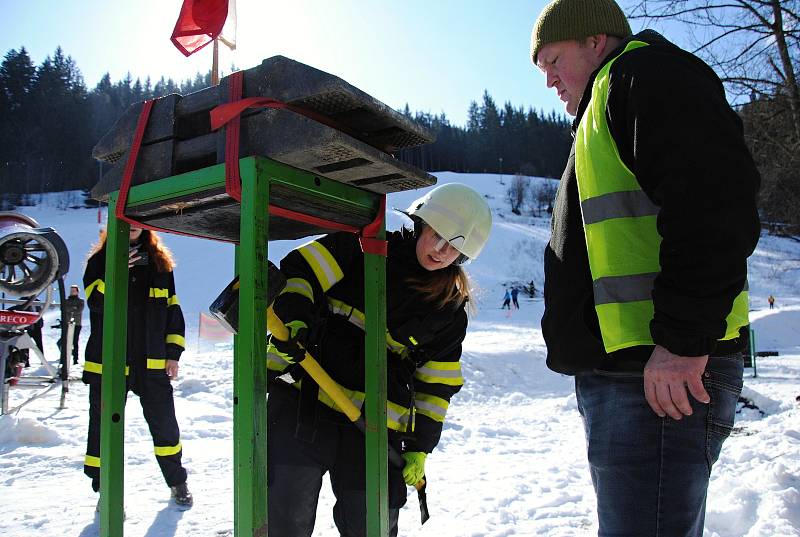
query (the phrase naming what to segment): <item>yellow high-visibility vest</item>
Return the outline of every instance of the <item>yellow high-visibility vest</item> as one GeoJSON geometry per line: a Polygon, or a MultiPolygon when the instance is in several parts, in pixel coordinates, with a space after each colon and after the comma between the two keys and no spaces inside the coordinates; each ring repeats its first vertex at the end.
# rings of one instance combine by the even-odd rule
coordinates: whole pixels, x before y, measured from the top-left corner
{"type": "MultiPolygon", "coordinates": [[[[654,344],[650,332],[650,324],[654,314],[652,295],[655,277],[660,273],[659,251],[662,238],[657,230],[656,221],[659,209],[642,190],[635,176],[623,162],[607,124],[606,111],[611,65],[623,54],[649,44],[633,40],[625,47],[624,51],[609,61],[598,73],[592,87],[591,99],[577,128],[575,158],[576,174],[595,302],[604,348],[608,353],[629,347],[654,344]]],[[[748,293],[746,287],[735,299],[726,320],[726,329],[721,341],[738,337],[740,328],[748,324],[748,293]]]]}

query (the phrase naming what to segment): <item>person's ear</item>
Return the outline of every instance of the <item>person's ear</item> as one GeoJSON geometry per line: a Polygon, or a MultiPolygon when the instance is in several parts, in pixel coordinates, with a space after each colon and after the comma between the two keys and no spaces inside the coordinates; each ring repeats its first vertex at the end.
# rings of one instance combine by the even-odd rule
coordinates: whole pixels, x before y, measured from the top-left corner
{"type": "Polygon", "coordinates": [[[606,48],[608,44],[608,34],[596,34],[587,38],[587,42],[594,54],[598,58],[604,58],[607,52],[606,48]]]}

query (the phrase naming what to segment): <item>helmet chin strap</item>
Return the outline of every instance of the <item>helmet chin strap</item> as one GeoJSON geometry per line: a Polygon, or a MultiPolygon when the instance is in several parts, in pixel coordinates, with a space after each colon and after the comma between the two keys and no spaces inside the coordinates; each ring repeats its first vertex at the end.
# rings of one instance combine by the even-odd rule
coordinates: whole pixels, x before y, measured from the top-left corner
{"type": "Polygon", "coordinates": [[[459,265],[459,266],[467,264],[471,261],[469,257],[464,254],[460,253],[458,257],[454,260],[453,265],[459,265]]]}

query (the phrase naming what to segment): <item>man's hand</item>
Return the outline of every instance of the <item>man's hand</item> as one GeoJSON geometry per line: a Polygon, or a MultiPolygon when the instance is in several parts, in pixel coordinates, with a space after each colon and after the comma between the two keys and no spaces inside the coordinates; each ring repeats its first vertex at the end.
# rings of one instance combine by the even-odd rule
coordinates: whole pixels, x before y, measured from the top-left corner
{"type": "Polygon", "coordinates": [[[692,414],[692,410],[687,394],[687,389],[695,399],[702,403],[709,403],[710,397],[702,384],[702,378],[708,359],[708,355],[693,357],[686,357],[675,355],[663,347],[656,345],[653,352],[644,369],[644,385],[645,395],[648,403],[656,414],[661,417],[668,415],[676,420],[680,420],[684,415],[688,416],[692,414]]]}
{"type": "Polygon", "coordinates": [[[165,370],[168,377],[172,380],[176,379],[178,375],[179,367],[179,362],[175,360],[166,360],[165,370]]]}

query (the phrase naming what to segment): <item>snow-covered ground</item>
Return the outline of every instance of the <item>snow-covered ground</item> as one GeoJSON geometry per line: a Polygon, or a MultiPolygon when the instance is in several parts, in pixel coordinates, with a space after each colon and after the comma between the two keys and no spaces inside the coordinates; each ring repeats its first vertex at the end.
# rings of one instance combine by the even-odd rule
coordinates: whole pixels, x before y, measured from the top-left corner
{"type": "MultiPolygon", "coordinates": [[[[495,216],[493,234],[482,256],[468,268],[480,290],[479,311],[471,320],[462,358],[466,384],[451,405],[441,443],[426,463],[431,520],[421,528],[415,494],[401,514],[401,536],[423,537],[571,536],[596,534],[595,501],[586,461],[584,437],[570,378],[550,372],[544,364],[545,349],[539,326],[542,310],[541,298],[522,297],[520,311],[500,311],[504,283],[534,282],[542,289],[542,251],[550,233],[548,219],[512,215],[505,197],[511,176],[441,174],[438,182],[460,181],[487,195],[495,216]]],[[[752,315],[759,350],[778,350],[779,357],[759,358],[757,379],[750,368],[745,372],[745,393],[761,410],[744,408],[711,476],[705,536],[800,536],[800,406],[794,399],[800,392],[800,243],[764,236],[749,265],[752,315]],[[777,297],[777,308],[768,311],[765,298],[771,293],[777,297]]],[[[222,343],[215,347],[197,340],[197,317],[231,278],[233,263],[232,246],[170,235],[165,239],[178,258],[177,287],[189,328],[179,379],[173,384],[190,487],[196,498],[193,509],[181,513],[168,503],[169,494],[152,455],[152,442],[135,396],[131,395],[126,413],[126,537],[226,536],[233,527],[232,460],[232,350],[222,343]]],[[[96,536],[100,528],[94,510],[97,499],[82,471],[88,416],[88,390],[79,382],[72,382],[66,408],[60,411],[57,388],[0,420],[0,535],[17,537],[96,536]]],[[[47,195],[35,206],[20,210],[59,231],[70,247],[73,265],[66,283],[79,282],[88,246],[98,235],[96,209],[60,209],[57,195],[47,195]]],[[[333,498],[326,484],[320,499],[315,537],[338,536],[330,516],[333,498]]],[[[404,209],[421,191],[390,195],[388,205],[404,209]]],[[[270,242],[270,258],[277,261],[296,243],[270,242]]],[[[45,355],[56,358],[55,330],[45,329],[45,355]]],[[[12,408],[34,394],[16,389],[11,394],[12,408]]],[[[403,217],[393,213],[388,227],[398,228],[403,217]]],[[[46,327],[56,318],[51,312],[46,327]]]]}

